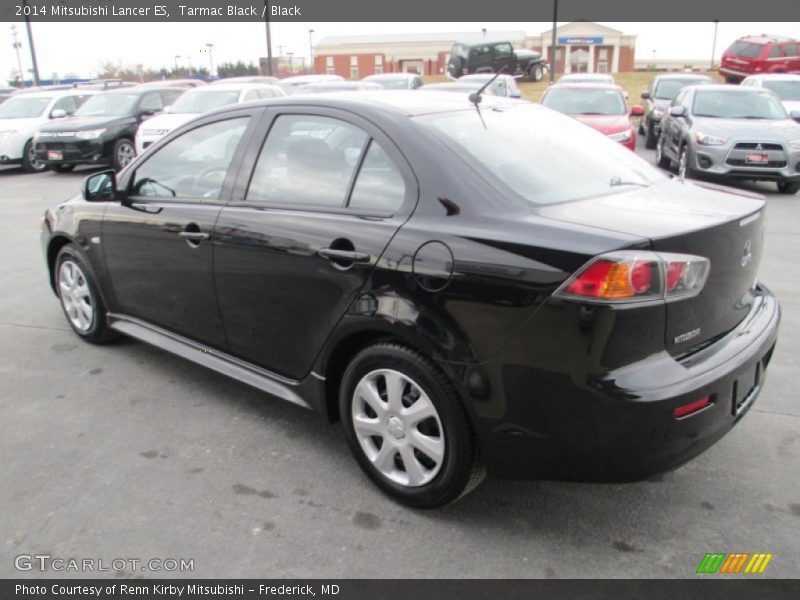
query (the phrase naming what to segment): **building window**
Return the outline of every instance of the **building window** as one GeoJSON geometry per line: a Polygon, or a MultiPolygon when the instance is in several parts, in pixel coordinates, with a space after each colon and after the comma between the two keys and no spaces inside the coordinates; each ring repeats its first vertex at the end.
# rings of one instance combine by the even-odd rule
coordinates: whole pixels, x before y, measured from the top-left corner
{"type": "Polygon", "coordinates": [[[358,65],[358,57],[356,56],[351,56],[350,59],[350,66],[353,67],[358,65]]]}
{"type": "Polygon", "coordinates": [[[359,79],[359,70],[357,66],[351,66],[350,69],[350,79],[355,80],[359,79]]]}
{"type": "Polygon", "coordinates": [[[608,59],[608,48],[599,48],[598,51],[598,60],[601,61],[607,61],[608,59]]]}
{"type": "Polygon", "coordinates": [[[375,60],[374,69],[374,73],[377,74],[383,73],[383,55],[375,55],[374,62],[375,60]]]}
{"type": "Polygon", "coordinates": [[[608,63],[606,62],[599,62],[597,68],[597,72],[600,73],[608,73],[608,63]]]}
{"type": "Polygon", "coordinates": [[[334,59],[332,56],[328,56],[327,58],[326,56],[326,67],[331,68],[334,66],[334,59]]]}

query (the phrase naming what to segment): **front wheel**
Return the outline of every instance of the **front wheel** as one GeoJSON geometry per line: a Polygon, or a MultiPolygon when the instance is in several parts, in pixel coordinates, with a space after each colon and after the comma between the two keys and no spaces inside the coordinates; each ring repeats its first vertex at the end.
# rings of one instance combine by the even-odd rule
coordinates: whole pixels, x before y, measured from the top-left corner
{"type": "Polygon", "coordinates": [[[376,485],[395,500],[416,508],[434,508],[448,503],[471,491],[483,478],[485,473],[479,457],[477,444],[464,408],[451,384],[432,362],[417,352],[396,344],[378,343],[363,350],[354,357],[343,377],[339,399],[341,419],[346,439],[359,465],[376,485]]]}
{"type": "Polygon", "coordinates": [[[800,184],[799,180],[794,182],[778,182],[777,186],[780,193],[785,194],[793,195],[800,191],[800,184]]]}
{"type": "Polygon", "coordinates": [[[529,70],[529,74],[531,81],[536,82],[540,82],[543,78],[543,69],[541,64],[537,64],[532,66],[529,70]]]}
{"type": "Polygon", "coordinates": [[[22,165],[23,170],[30,173],[37,173],[47,170],[47,164],[37,158],[32,140],[29,140],[25,145],[23,150],[22,165]]]}
{"type": "Polygon", "coordinates": [[[134,160],[136,153],[134,145],[130,140],[124,138],[117,141],[114,146],[113,153],[113,166],[116,171],[120,171],[134,160]]]}
{"type": "Polygon", "coordinates": [[[55,265],[55,286],[65,315],[69,324],[75,333],[83,339],[91,343],[102,343],[114,337],[114,333],[108,326],[105,307],[87,263],[75,246],[68,244],[62,248],[57,257],[55,265]]]}
{"type": "Polygon", "coordinates": [[[678,164],[678,174],[681,180],[689,179],[693,177],[693,170],[689,167],[688,162],[689,161],[688,150],[686,146],[682,146],[680,152],[678,164]]]}

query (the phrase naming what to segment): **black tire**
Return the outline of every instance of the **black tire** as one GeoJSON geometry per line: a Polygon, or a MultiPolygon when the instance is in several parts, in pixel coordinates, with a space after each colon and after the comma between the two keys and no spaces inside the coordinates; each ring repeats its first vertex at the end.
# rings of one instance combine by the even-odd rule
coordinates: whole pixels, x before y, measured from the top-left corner
{"type": "Polygon", "coordinates": [[[541,63],[533,64],[529,69],[529,75],[530,79],[534,82],[538,82],[542,81],[543,77],[543,68],[541,63]]]}
{"type": "Polygon", "coordinates": [[[646,129],[645,146],[646,149],[655,149],[658,142],[658,137],[655,132],[653,124],[649,124],[646,129]]]}
{"type": "Polygon", "coordinates": [[[87,262],[75,246],[67,243],[59,252],[55,262],[53,276],[56,291],[60,299],[62,308],[68,323],[75,333],[84,340],[90,343],[101,344],[112,339],[118,335],[109,328],[107,320],[107,311],[99,292],[91,270],[87,262]],[[67,310],[62,283],[61,270],[67,262],[78,266],[80,276],[86,284],[92,310],[92,316],[88,328],[82,329],[76,325],[67,310]]]}
{"type": "Polygon", "coordinates": [[[793,195],[800,191],[800,184],[799,180],[794,182],[778,182],[777,186],[780,193],[785,194],[793,195]]]}
{"type": "Polygon", "coordinates": [[[121,138],[114,144],[112,160],[113,167],[116,171],[120,171],[132,161],[136,157],[135,144],[129,139],[125,138],[121,138]]]}
{"type": "Polygon", "coordinates": [[[24,146],[21,166],[23,170],[29,173],[37,173],[46,171],[48,167],[47,164],[42,161],[38,161],[32,154],[32,140],[28,140],[24,146]]]}
{"type": "Polygon", "coordinates": [[[55,171],[63,173],[67,173],[73,171],[76,165],[72,164],[56,163],[51,166],[55,171]]]}
{"type": "Polygon", "coordinates": [[[638,127],[638,133],[639,135],[643,135],[645,134],[645,130],[643,125],[641,121],[638,127]]]}
{"type": "Polygon", "coordinates": [[[657,141],[656,148],[656,157],[655,157],[657,166],[663,169],[670,169],[672,165],[671,160],[664,154],[663,149],[663,137],[659,137],[657,141]]]}
{"type": "MultiPolygon", "coordinates": [[[[385,493],[397,501],[416,508],[435,508],[456,500],[476,487],[483,479],[485,474],[476,439],[465,410],[453,386],[443,373],[428,359],[416,351],[394,343],[377,343],[359,352],[352,360],[344,373],[339,394],[339,405],[344,434],[357,462],[369,478],[385,493]],[[442,430],[438,432],[444,444],[444,456],[436,473],[428,483],[414,487],[395,482],[373,465],[361,445],[353,424],[353,408],[356,387],[363,378],[381,370],[392,370],[408,378],[422,390],[435,408],[442,430]]],[[[395,463],[404,464],[398,450],[391,456],[395,463]]],[[[381,443],[378,450],[386,443],[387,436],[381,443]]],[[[412,388],[405,387],[406,395],[412,388]]]]}
{"type": "Polygon", "coordinates": [[[683,177],[683,179],[691,179],[696,177],[696,173],[689,165],[689,152],[687,146],[683,145],[680,150],[678,162],[678,175],[683,177]],[[685,166],[682,174],[681,172],[682,166],[685,160],[685,166]]]}
{"type": "Polygon", "coordinates": [[[728,84],[735,84],[733,85],[739,84],[742,80],[743,79],[736,76],[732,76],[726,75],[725,78],[725,82],[728,84]]]}

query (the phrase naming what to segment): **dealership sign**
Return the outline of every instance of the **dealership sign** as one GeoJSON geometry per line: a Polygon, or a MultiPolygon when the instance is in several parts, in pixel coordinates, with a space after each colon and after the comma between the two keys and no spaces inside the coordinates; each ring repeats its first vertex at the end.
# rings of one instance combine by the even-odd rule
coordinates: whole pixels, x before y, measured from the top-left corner
{"type": "Polygon", "coordinates": [[[558,45],[576,45],[580,44],[589,45],[595,45],[602,44],[604,38],[601,36],[569,36],[565,37],[558,37],[558,45]]]}

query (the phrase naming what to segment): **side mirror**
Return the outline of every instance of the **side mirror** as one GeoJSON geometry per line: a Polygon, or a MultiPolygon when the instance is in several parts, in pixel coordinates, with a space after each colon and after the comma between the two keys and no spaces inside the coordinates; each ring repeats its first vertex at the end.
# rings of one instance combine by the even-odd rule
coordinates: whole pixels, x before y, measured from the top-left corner
{"type": "Polygon", "coordinates": [[[685,116],[685,107],[680,105],[669,108],[669,115],[676,117],[682,117],[681,118],[685,116]]]}
{"type": "Polygon", "coordinates": [[[115,200],[117,196],[116,177],[114,170],[107,170],[92,175],[86,178],[83,189],[83,196],[86,201],[95,202],[115,200]]]}
{"type": "Polygon", "coordinates": [[[514,91],[509,94],[509,97],[514,98],[522,98],[522,93],[519,91],[514,91]]]}
{"type": "Polygon", "coordinates": [[[50,116],[51,119],[56,119],[63,118],[67,116],[67,112],[65,110],[61,109],[55,109],[51,111],[50,116]]]}
{"type": "Polygon", "coordinates": [[[633,116],[641,116],[644,114],[644,110],[642,106],[638,105],[634,105],[630,110],[630,114],[633,116]]]}
{"type": "Polygon", "coordinates": [[[139,114],[139,118],[142,119],[155,115],[158,111],[154,109],[140,109],[139,114]]]}
{"type": "Polygon", "coordinates": [[[647,100],[651,97],[649,92],[647,91],[643,91],[641,94],[641,98],[645,100],[647,100]]]}
{"type": "Polygon", "coordinates": [[[162,111],[164,113],[169,113],[171,110],[171,106],[169,105],[167,106],[165,106],[162,111]]]}
{"type": "Polygon", "coordinates": [[[796,121],[800,121],[800,110],[793,110],[791,111],[790,111],[789,115],[792,119],[796,121]]]}

